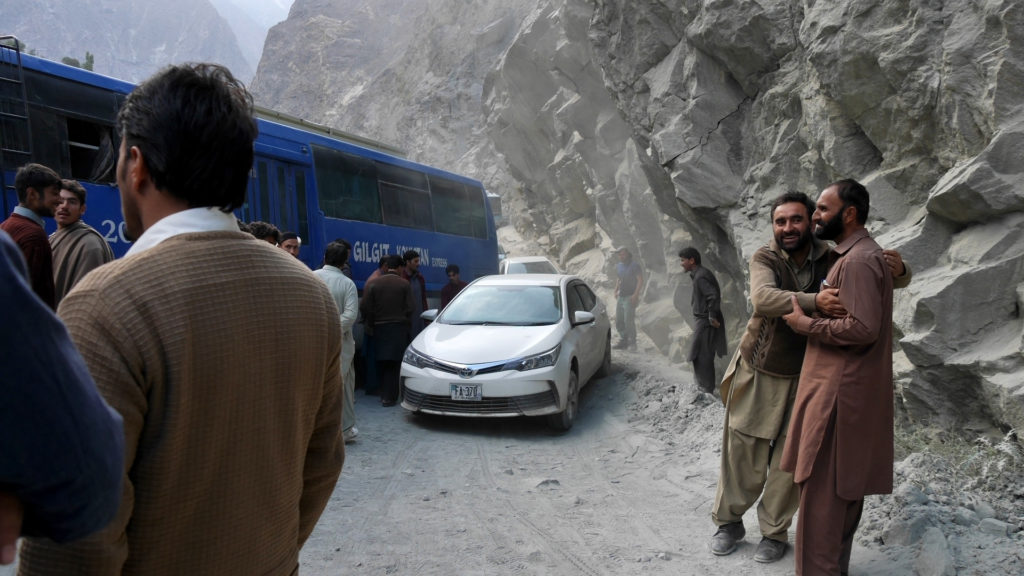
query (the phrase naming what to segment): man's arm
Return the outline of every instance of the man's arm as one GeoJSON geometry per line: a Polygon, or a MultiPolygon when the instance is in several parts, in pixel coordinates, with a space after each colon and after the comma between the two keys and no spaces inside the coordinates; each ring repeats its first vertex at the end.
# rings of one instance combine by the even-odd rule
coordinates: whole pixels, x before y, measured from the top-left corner
{"type": "Polygon", "coordinates": [[[883,262],[866,259],[850,258],[842,258],[833,271],[839,280],[839,297],[849,311],[847,315],[836,318],[811,318],[803,314],[802,310],[796,310],[782,317],[795,332],[807,335],[811,335],[826,343],[837,346],[870,344],[877,339],[882,327],[882,315],[880,287],[882,283],[882,276],[886,273],[883,262]]]}
{"type": "MultiPolygon", "coordinates": [[[[699,290],[701,299],[705,302],[705,309],[708,315],[709,322],[713,327],[717,328],[721,325],[717,318],[720,314],[720,306],[721,298],[719,289],[711,279],[702,274],[696,280],[696,285],[695,289],[699,290]]],[[[711,275],[710,271],[705,271],[706,274],[711,275]]]]}
{"type": "Polygon", "coordinates": [[[634,306],[638,303],[640,295],[642,291],[644,283],[644,276],[642,268],[637,264],[636,272],[637,280],[636,287],[633,294],[631,296],[631,302],[634,306]]]}
{"type": "Polygon", "coordinates": [[[358,315],[359,311],[359,304],[357,290],[353,281],[348,281],[343,284],[344,294],[345,292],[344,303],[344,308],[340,312],[341,324],[344,333],[350,333],[358,315]]]}
{"type": "Polygon", "coordinates": [[[6,527],[3,545],[11,545],[10,535],[45,536],[60,542],[76,539],[102,528],[114,515],[120,501],[124,451],[121,419],[101,398],[79,352],[75,348],[63,324],[33,292],[28,283],[20,252],[5,234],[0,234],[0,304],[5,327],[0,333],[0,364],[5,368],[0,383],[0,432],[6,440],[0,456],[0,483],[5,493],[0,520],[6,527]]]}

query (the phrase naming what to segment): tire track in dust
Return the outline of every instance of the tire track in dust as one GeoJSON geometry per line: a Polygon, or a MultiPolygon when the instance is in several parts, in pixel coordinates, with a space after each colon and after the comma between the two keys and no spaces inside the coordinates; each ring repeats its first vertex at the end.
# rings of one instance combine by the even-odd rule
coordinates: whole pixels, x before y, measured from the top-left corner
{"type": "Polygon", "coordinates": [[[490,460],[482,442],[477,441],[477,451],[480,462],[482,476],[487,485],[505,503],[505,508],[515,519],[532,533],[531,540],[538,546],[548,550],[552,555],[561,557],[570,565],[576,568],[580,573],[592,576],[600,576],[605,573],[591,565],[581,557],[565,547],[555,546],[558,542],[555,535],[534,523],[522,512],[512,499],[505,495],[492,474],[490,460]]]}

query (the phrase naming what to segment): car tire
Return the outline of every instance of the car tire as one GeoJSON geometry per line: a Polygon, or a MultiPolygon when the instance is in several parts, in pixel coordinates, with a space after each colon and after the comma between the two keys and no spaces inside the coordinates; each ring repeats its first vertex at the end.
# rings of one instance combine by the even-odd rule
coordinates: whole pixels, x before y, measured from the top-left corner
{"type": "Polygon", "coordinates": [[[603,358],[602,362],[598,369],[595,373],[595,377],[602,378],[611,374],[612,369],[611,348],[612,350],[611,341],[611,333],[609,330],[606,340],[603,358]]]}
{"type": "Polygon", "coordinates": [[[572,428],[574,422],[577,414],[579,402],[579,382],[577,373],[574,368],[570,373],[570,377],[567,392],[567,399],[565,408],[561,413],[555,414],[549,416],[549,426],[557,430],[566,431],[572,428]]]}

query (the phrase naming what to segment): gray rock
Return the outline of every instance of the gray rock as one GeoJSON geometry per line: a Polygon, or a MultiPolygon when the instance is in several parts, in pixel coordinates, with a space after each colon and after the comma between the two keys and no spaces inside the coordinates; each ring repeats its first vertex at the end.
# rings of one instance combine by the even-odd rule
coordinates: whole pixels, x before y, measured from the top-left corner
{"type": "Polygon", "coordinates": [[[1011,524],[992,518],[983,518],[979,524],[979,529],[983,532],[998,536],[1009,536],[1015,532],[1016,532],[1016,527],[1011,524]]]}
{"type": "Polygon", "coordinates": [[[942,531],[932,526],[923,535],[914,564],[915,574],[923,576],[955,576],[957,573],[954,561],[942,531]]]}

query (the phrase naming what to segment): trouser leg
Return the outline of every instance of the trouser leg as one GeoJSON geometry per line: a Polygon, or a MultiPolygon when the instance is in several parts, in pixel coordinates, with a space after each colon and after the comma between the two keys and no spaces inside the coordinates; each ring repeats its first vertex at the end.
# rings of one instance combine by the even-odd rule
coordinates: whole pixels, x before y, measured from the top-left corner
{"type": "Polygon", "coordinates": [[[399,390],[400,362],[389,360],[378,360],[377,364],[381,385],[380,394],[382,402],[391,403],[398,401],[399,390]]]}
{"type": "Polygon", "coordinates": [[[712,515],[713,522],[718,526],[742,520],[742,516],[757,500],[761,496],[770,459],[770,441],[747,435],[732,429],[729,425],[729,414],[727,410],[721,453],[720,473],[712,515]]]}
{"type": "Polygon", "coordinates": [[[709,393],[713,393],[716,387],[715,378],[715,370],[713,353],[708,354],[703,353],[695,357],[693,361],[695,379],[698,386],[701,390],[709,393]]]}
{"type": "Polygon", "coordinates": [[[626,313],[624,309],[624,302],[622,298],[616,298],[616,307],[615,322],[616,330],[622,340],[627,340],[626,331],[626,313]]]}
{"type": "Polygon", "coordinates": [[[343,373],[342,424],[343,432],[351,429],[355,424],[354,398],[355,386],[355,373],[351,358],[348,363],[347,368],[343,373]]]}
{"type": "Polygon", "coordinates": [[[776,439],[771,448],[769,467],[762,497],[757,510],[761,533],[765,537],[784,542],[788,541],[788,530],[792,523],[793,517],[800,503],[800,489],[794,482],[792,473],[778,469],[787,436],[783,434],[776,439]]]}
{"type": "Polygon", "coordinates": [[[375,339],[371,336],[365,336],[363,351],[365,361],[366,371],[364,378],[365,383],[364,388],[365,393],[369,395],[376,395],[380,393],[380,384],[375,351],[375,339]]]}
{"type": "Polygon", "coordinates": [[[635,312],[635,308],[631,300],[631,299],[626,298],[622,306],[624,313],[624,332],[623,336],[629,343],[635,343],[636,339],[635,312]]]}
{"type": "Polygon", "coordinates": [[[834,413],[828,424],[809,478],[800,485],[800,514],[797,530],[796,555],[796,576],[834,576],[841,573],[841,560],[845,553],[848,566],[848,557],[864,500],[851,501],[840,498],[836,492],[836,469],[834,437],[834,413]]]}

